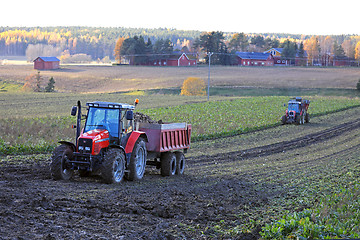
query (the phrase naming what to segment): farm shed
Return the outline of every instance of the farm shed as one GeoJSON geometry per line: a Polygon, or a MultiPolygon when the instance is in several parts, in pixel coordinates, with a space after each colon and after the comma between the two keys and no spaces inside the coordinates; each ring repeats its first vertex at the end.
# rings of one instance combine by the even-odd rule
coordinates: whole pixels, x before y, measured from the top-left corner
{"type": "Polygon", "coordinates": [[[60,61],[58,58],[54,57],[39,57],[34,60],[34,69],[40,70],[44,70],[57,69],[60,67],[60,61]]]}
{"type": "Polygon", "coordinates": [[[269,53],[253,52],[236,52],[237,59],[238,63],[238,65],[245,66],[273,66],[274,64],[274,60],[273,56],[269,53]]]}

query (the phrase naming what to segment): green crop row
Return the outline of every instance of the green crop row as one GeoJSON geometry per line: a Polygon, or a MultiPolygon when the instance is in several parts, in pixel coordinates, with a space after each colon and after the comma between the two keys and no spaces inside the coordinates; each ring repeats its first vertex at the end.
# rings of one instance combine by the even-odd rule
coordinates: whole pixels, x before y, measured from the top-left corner
{"type": "MultiPolygon", "coordinates": [[[[192,141],[235,135],[280,125],[280,118],[284,114],[286,107],[283,105],[288,102],[288,97],[248,97],[229,100],[204,102],[167,107],[154,108],[141,110],[141,112],[148,115],[156,120],[162,120],[165,122],[186,122],[192,124],[192,141]]],[[[75,117],[40,117],[38,118],[14,118],[0,119],[0,153],[7,154],[42,152],[51,151],[59,140],[72,140],[75,135],[74,129],[71,129],[71,124],[75,124],[75,117]]],[[[312,97],[309,109],[310,116],[317,116],[339,111],[353,107],[360,106],[360,101],[358,98],[330,97],[312,97]]]]}
{"type": "MultiPolygon", "coordinates": [[[[226,101],[209,102],[160,108],[142,110],[142,112],[150,116],[156,120],[161,120],[165,122],[186,122],[192,124],[192,140],[209,139],[219,137],[235,135],[251,131],[264,129],[270,127],[280,125],[281,116],[284,115],[286,107],[284,107],[289,98],[285,97],[253,97],[243,98],[226,101]]],[[[360,106],[360,100],[356,98],[332,97],[312,97],[309,109],[310,116],[317,116],[332,113],[353,107],[360,106]]]]}
{"type": "Polygon", "coordinates": [[[358,183],[348,188],[344,188],[335,193],[328,195],[313,209],[306,209],[298,213],[294,213],[286,215],[279,220],[263,227],[260,235],[265,239],[334,239],[343,238],[358,239],[360,236],[360,199],[360,186],[358,183]]]}

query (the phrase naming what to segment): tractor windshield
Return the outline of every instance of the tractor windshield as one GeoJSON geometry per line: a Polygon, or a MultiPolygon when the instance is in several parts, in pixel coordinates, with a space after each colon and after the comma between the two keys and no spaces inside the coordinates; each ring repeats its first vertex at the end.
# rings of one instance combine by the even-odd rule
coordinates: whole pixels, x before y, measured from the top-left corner
{"type": "Polygon", "coordinates": [[[288,111],[294,111],[298,113],[299,113],[299,104],[295,102],[293,103],[289,103],[288,106],[288,111]]]}
{"type": "Polygon", "coordinates": [[[98,108],[94,107],[90,107],[88,112],[87,119],[85,125],[84,132],[87,132],[91,130],[98,129],[105,129],[109,131],[110,136],[115,137],[119,137],[119,127],[120,109],[98,108]]]}

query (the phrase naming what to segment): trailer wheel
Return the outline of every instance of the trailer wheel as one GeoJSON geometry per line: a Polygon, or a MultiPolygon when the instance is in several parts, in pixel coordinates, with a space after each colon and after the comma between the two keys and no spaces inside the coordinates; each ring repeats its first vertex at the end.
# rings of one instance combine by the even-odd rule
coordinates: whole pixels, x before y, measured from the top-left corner
{"type": "Polygon", "coordinates": [[[137,143],[136,143],[131,156],[129,164],[129,171],[130,172],[126,173],[126,178],[131,181],[138,180],[142,179],[144,175],[146,163],[147,155],[146,147],[145,143],[143,139],[138,139],[137,143]]]}
{"type": "Polygon", "coordinates": [[[164,176],[171,176],[175,175],[176,171],[176,156],[174,153],[170,152],[165,152],[161,157],[161,175],[164,176]]]}
{"type": "Polygon", "coordinates": [[[101,166],[101,173],[102,177],[106,183],[110,184],[115,183],[120,183],[123,179],[125,171],[125,156],[124,152],[120,149],[116,148],[111,148],[105,153],[104,160],[101,166]]]}
{"type": "Polygon", "coordinates": [[[176,174],[178,175],[182,175],[184,173],[185,165],[185,157],[183,153],[181,152],[177,152],[175,153],[176,157],[176,174]]]}
{"type": "Polygon", "coordinates": [[[50,169],[52,177],[55,180],[68,180],[73,176],[73,172],[74,172],[71,168],[68,163],[69,160],[73,159],[73,152],[71,148],[67,145],[63,144],[57,147],[56,147],[51,157],[50,169]]]}
{"type": "Polygon", "coordinates": [[[300,124],[304,124],[305,122],[305,115],[304,113],[301,117],[300,122],[300,124]]]}

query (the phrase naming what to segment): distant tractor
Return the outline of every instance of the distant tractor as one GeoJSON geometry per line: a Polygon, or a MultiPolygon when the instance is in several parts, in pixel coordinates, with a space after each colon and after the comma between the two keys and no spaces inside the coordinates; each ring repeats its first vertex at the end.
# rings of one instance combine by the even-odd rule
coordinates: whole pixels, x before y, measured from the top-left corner
{"type": "Polygon", "coordinates": [[[145,165],[154,165],[161,170],[161,176],[171,176],[177,174],[183,174],[185,166],[185,158],[184,154],[190,147],[191,125],[184,123],[165,123],[163,124],[135,121],[133,112],[136,106],[122,103],[104,102],[89,102],[86,104],[88,111],[85,117],[85,127],[80,131],[81,116],[81,104],[79,100],[77,105],[72,108],[71,115],[77,116],[76,133],[76,142],[59,141],[61,145],[56,148],[52,154],[50,168],[53,179],[58,180],[69,180],[73,175],[76,170],[82,178],[93,173],[99,173],[106,183],[120,183],[124,177],[129,180],[139,180],[143,178],[145,170],[145,165]]]}
{"type": "Polygon", "coordinates": [[[288,101],[288,107],[286,111],[285,115],[282,116],[281,120],[282,124],[292,124],[290,123],[301,124],[308,123],[310,118],[309,117],[308,109],[310,102],[310,100],[306,100],[301,98],[302,97],[297,97],[288,101]]]}

